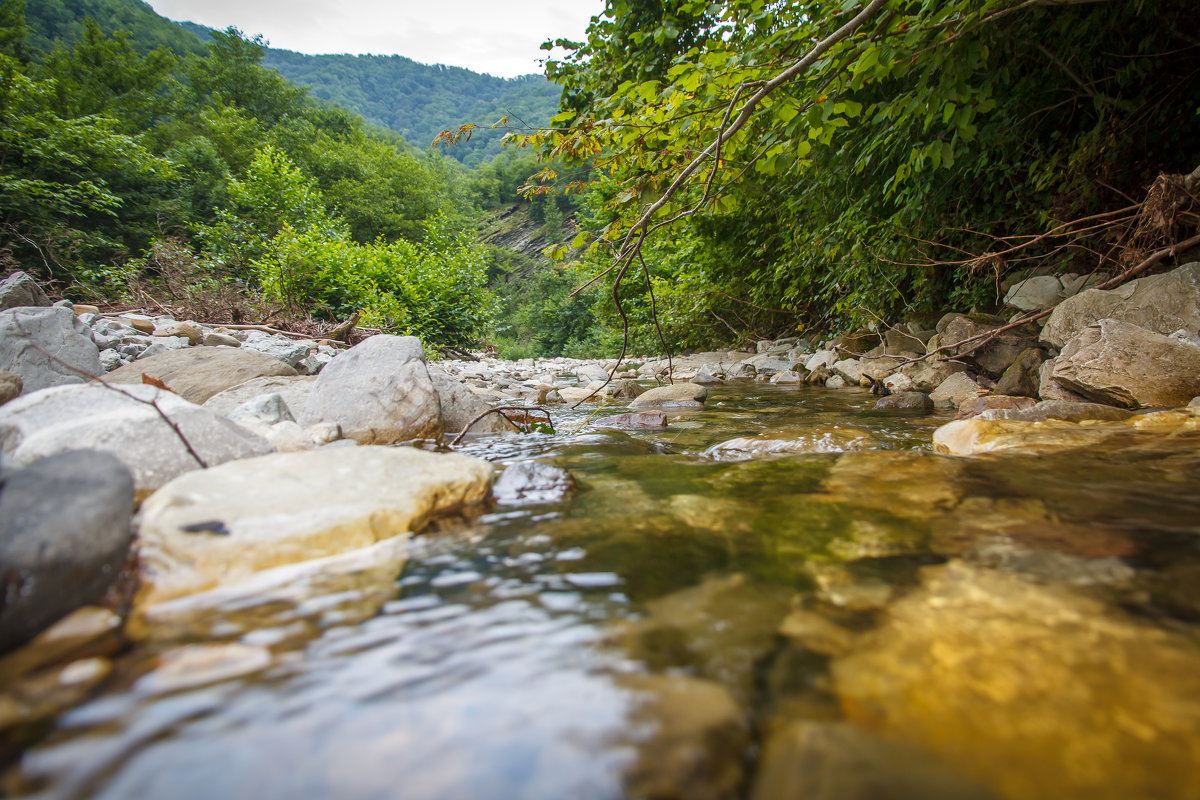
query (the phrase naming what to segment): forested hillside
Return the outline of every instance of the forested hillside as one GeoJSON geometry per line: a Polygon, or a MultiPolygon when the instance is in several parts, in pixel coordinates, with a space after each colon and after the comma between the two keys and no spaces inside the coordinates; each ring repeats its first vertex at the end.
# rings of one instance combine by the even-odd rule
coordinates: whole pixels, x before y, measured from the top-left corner
{"type": "Polygon", "coordinates": [[[84,19],[94,19],[106,33],[126,32],[139,51],[146,52],[156,47],[165,47],[178,54],[201,54],[205,48],[194,34],[159,15],[147,4],[141,0],[36,0],[27,6],[27,20],[30,30],[25,44],[37,53],[51,50],[56,42],[70,43],[79,39],[82,33],[84,19]]]}
{"type": "MultiPolygon", "coordinates": [[[[416,147],[429,147],[440,131],[469,123],[488,125],[508,115],[514,124],[545,125],[556,111],[561,89],[538,74],[506,79],[476,73],[459,67],[420,64],[398,55],[306,55],[289,51],[268,49],[263,65],[278,70],[284,77],[299,85],[309,87],[313,95],[358,112],[369,122],[394,130],[416,147]]],[[[469,165],[480,164],[499,153],[502,131],[480,130],[447,153],[469,165]]]]}

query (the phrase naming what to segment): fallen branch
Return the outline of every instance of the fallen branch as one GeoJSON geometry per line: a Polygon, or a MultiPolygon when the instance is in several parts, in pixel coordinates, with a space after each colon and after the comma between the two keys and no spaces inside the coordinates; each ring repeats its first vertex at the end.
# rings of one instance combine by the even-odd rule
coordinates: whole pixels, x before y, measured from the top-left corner
{"type": "Polygon", "coordinates": [[[457,446],[472,427],[487,416],[493,414],[497,414],[516,429],[527,434],[533,429],[529,417],[531,413],[539,413],[545,417],[546,424],[553,428],[552,420],[548,411],[540,407],[529,407],[503,406],[489,409],[481,413],[469,422],[450,444],[450,448],[457,446]],[[519,412],[523,414],[525,428],[519,425],[505,412],[519,412]]]}

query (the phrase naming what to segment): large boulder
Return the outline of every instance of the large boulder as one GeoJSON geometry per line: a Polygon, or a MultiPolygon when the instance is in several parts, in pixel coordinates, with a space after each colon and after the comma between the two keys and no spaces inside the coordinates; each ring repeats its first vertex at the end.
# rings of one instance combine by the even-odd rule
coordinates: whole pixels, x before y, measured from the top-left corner
{"type": "Polygon", "coordinates": [[[1139,441],[1151,442],[1181,435],[1191,436],[1200,430],[1200,409],[1183,409],[1136,415],[1122,421],[1112,421],[1086,410],[1069,417],[1080,421],[1068,421],[1056,417],[1070,415],[1066,410],[1039,409],[1039,405],[1023,411],[988,411],[974,418],[953,421],[937,429],[933,436],[933,452],[958,455],[1005,451],[1043,453],[1107,445],[1128,446],[1139,441]]]}
{"type": "Polygon", "coordinates": [[[248,350],[218,347],[200,347],[174,350],[151,356],[108,373],[104,381],[116,384],[142,384],[144,375],[161,381],[179,396],[192,403],[202,404],[218,393],[252,379],[267,376],[292,376],[297,374],[294,369],[270,356],[248,350]]]}
{"type": "Polygon", "coordinates": [[[1164,335],[1183,329],[1194,333],[1200,331],[1200,262],[1194,262],[1167,273],[1138,279],[1110,290],[1090,289],[1063,301],[1050,316],[1041,333],[1042,341],[1055,348],[1062,348],[1085,329],[1103,319],[1115,319],[1164,335]]]}
{"type": "Polygon", "coordinates": [[[83,449],[43,458],[25,469],[6,474],[0,483],[0,562],[3,566],[4,603],[0,603],[0,652],[21,644],[66,614],[103,597],[117,575],[126,557],[132,536],[131,521],[134,496],[133,477],[120,461],[108,454],[83,449]]]}
{"type": "MultiPolygon", "coordinates": [[[[482,414],[488,411],[490,406],[473,393],[463,382],[437,367],[429,367],[429,376],[438,395],[443,426],[446,434],[456,434],[464,430],[466,426],[482,414]]],[[[470,432],[474,434],[503,433],[515,431],[516,427],[497,414],[490,414],[471,425],[470,432]]]]}
{"type": "Polygon", "coordinates": [[[46,307],[51,306],[51,301],[33,278],[23,271],[16,271],[0,282],[0,311],[18,307],[46,307]]]}
{"type": "Polygon", "coordinates": [[[118,458],[133,473],[138,495],[145,495],[185,472],[202,468],[187,446],[209,467],[236,459],[272,453],[271,443],[236,424],[164,390],[145,385],[113,387],[97,384],[78,386],[61,386],[27,395],[0,407],[0,448],[18,463],[28,464],[50,455],[74,449],[87,448],[104,451],[118,458]]]}
{"type": "Polygon", "coordinates": [[[650,389],[633,400],[630,404],[630,408],[667,407],[698,407],[702,406],[707,397],[707,389],[703,386],[691,383],[678,383],[650,389]]]}
{"type": "Polygon", "coordinates": [[[1047,275],[1029,277],[1014,284],[1009,289],[1004,299],[1005,305],[1026,312],[1039,311],[1053,306],[1059,299],[1063,292],[1063,285],[1058,277],[1047,275]]]}
{"type": "Polygon", "coordinates": [[[431,519],[485,500],[491,484],[492,466],[483,460],[457,454],[437,454],[410,448],[354,447],[272,455],[228,464],[180,477],[162,488],[144,503],[139,534],[142,544],[142,587],[137,600],[142,606],[246,581],[264,570],[359,549],[421,528],[431,519]]]}
{"type": "Polygon", "coordinates": [[[0,369],[20,376],[25,394],[53,386],[83,383],[105,373],[99,358],[99,350],[91,338],[90,331],[69,309],[57,307],[39,308],[19,307],[0,312],[0,369]]]}
{"type": "Polygon", "coordinates": [[[1053,379],[1071,391],[1098,402],[1130,408],[1146,406],[1184,406],[1200,392],[1200,346],[1115,319],[1101,319],[1098,324],[1087,327],[1065,346],[1053,370],[1053,379]]]}
{"type": "Polygon", "coordinates": [[[420,438],[438,438],[444,432],[438,394],[429,373],[420,341],[414,336],[375,335],[342,354],[321,372],[305,407],[297,420],[305,428],[325,421],[340,425],[344,436],[364,444],[388,444],[420,438]]]}

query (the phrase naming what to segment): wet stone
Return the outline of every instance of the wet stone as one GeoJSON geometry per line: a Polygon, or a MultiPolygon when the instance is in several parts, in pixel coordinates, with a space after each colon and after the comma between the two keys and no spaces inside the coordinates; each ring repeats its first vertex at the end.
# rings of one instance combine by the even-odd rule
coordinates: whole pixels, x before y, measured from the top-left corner
{"type": "Polygon", "coordinates": [[[521,505],[560,502],[565,499],[575,488],[575,481],[565,469],[548,464],[533,462],[523,462],[512,465],[505,469],[492,488],[493,497],[502,505],[521,505]]]}

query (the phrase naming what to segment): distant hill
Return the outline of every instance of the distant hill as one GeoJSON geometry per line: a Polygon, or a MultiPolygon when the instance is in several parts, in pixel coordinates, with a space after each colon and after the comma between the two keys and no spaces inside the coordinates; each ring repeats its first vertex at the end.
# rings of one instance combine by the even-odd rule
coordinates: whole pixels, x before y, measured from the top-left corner
{"type": "MultiPolygon", "coordinates": [[[[561,90],[538,74],[504,79],[456,67],[420,64],[403,56],[307,55],[285,50],[267,49],[262,65],[278,70],[289,81],[309,88],[313,96],[350,109],[371,123],[398,132],[411,146],[426,149],[440,131],[470,122],[488,126],[506,114],[532,125],[545,125],[556,110],[561,90]]],[[[78,38],[82,20],[90,15],[107,32],[129,31],[133,45],[143,52],[163,45],[178,53],[203,53],[209,29],[191,22],[177,23],[160,16],[143,0],[27,0],[26,18],[32,32],[28,43],[39,52],[49,51],[57,40],[68,44],[78,38]]],[[[502,131],[480,130],[468,141],[446,149],[447,154],[471,166],[489,160],[499,152],[502,131]]]]}
{"type": "MultiPolygon", "coordinates": [[[[540,75],[529,75],[507,80],[457,67],[420,64],[403,56],[355,55],[306,55],[285,50],[268,49],[263,65],[276,69],[293,83],[311,88],[313,95],[356,111],[369,122],[397,131],[412,145],[427,148],[440,131],[470,122],[487,126],[507,114],[531,125],[545,125],[556,111],[561,90],[540,75]]],[[[448,154],[470,165],[489,159],[499,152],[500,131],[476,131],[471,140],[447,149],[448,154]]]]}

